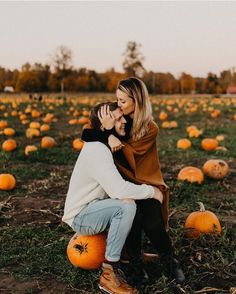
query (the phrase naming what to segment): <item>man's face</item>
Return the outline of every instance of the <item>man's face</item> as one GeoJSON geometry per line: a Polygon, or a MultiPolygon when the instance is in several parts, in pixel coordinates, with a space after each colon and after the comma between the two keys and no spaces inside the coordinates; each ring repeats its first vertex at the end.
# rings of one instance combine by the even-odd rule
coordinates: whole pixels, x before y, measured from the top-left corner
{"type": "Polygon", "coordinates": [[[113,114],[115,118],[115,122],[114,127],[118,135],[123,136],[125,136],[125,125],[127,121],[126,120],[123,115],[123,113],[120,108],[115,109],[117,110],[112,111],[113,114]]]}

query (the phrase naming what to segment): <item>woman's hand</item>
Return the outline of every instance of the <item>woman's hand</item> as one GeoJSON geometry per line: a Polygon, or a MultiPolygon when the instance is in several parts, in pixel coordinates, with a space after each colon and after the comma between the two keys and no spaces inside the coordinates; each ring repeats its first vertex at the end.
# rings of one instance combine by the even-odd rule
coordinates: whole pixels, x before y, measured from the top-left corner
{"type": "Polygon", "coordinates": [[[163,195],[161,191],[157,187],[153,186],[155,193],[154,192],[154,197],[153,198],[157,200],[162,204],[163,200],[163,195]]]}
{"type": "Polygon", "coordinates": [[[124,146],[120,140],[116,137],[114,135],[110,135],[108,138],[108,145],[110,146],[112,153],[113,153],[119,150],[124,147],[124,146]]]}
{"type": "Polygon", "coordinates": [[[105,129],[109,130],[113,128],[115,123],[115,118],[113,114],[110,110],[109,105],[105,105],[101,107],[100,111],[98,111],[98,117],[102,125],[103,129],[105,129]]]}

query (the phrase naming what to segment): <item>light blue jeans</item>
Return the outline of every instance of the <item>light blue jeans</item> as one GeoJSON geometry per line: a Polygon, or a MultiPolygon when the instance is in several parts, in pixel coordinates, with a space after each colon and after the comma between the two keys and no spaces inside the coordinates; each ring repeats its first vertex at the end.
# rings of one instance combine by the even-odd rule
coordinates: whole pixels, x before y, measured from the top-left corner
{"type": "Polygon", "coordinates": [[[82,235],[93,235],[102,232],[107,229],[109,229],[108,232],[105,256],[106,259],[110,261],[119,261],[122,249],[132,226],[133,220],[135,216],[136,210],[136,206],[135,201],[131,200],[131,199],[127,202],[123,200],[114,199],[110,199],[99,200],[93,201],[80,211],[78,215],[76,215],[72,224],[72,227],[74,231],[82,235]]]}

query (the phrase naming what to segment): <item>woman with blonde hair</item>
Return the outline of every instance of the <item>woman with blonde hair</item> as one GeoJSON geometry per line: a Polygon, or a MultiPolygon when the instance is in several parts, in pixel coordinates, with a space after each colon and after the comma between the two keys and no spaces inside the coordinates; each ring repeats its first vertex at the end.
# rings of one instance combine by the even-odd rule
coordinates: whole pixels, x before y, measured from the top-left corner
{"type": "Polygon", "coordinates": [[[82,135],[82,139],[86,141],[101,141],[109,146],[112,150],[115,163],[123,178],[137,184],[150,184],[157,187],[160,190],[162,202],[154,199],[140,200],[136,201],[137,207],[136,215],[134,219],[131,231],[126,241],[125,248],[129,256],[129,260],[132,276],[132,282],[137,284],[138,282],[147,280],[147,274],[143,266],[141,257],[142,247],[142,232],[144,231],[154,247],[168,266],[169,277],[179,283],[184,282],[185,277],[173,248],[170,238],[166,230],[168,226],[169,200],[169,188],[165,183],[162,176],[157,149],[157,137],[159,130],[153,119],[151,104],[147,89],[143,81],[135,77],[130,77],[119,82],[116,90],[117,102],[127,121],[125,129],[127,136],[118,138],[112,134],[111,130],[114,125],[114,120],[107,106],[101,110],[99,117],[102,124],[102,128],[107,134],[107,140],[104,140],[104,131],[101,137],[97,131],[90,129],[85,129],[82,135]]]}

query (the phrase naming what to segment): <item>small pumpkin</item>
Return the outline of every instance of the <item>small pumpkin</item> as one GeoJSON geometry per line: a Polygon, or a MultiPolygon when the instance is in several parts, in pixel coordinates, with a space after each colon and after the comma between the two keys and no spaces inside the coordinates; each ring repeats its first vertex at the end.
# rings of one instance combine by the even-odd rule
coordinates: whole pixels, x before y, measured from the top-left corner
{"type": "Polygon", "coordinates": [[[41,141],[41,147],[44,148],[51,148],[55,146],[56,144],[56,142],[54,138],[47,136],[46,136],[42,138],[41,141]]]}
{"type": "Polygon", "coordinates": [[[40,130],[41,132],[45,132],[50,130],[50,126],[47,124],[43,124],[42,126],[41,124],[40,130]]]}
{"type": "Polygon", "coordinates": [[[29,138],[38,137],[40,135],[40,131],[37,129],[27,128],[26,133],[26,137],[29,138]]]}
{"type": "Polygon", "coordinates": [[[12,128],[5,128],[3,131],[3,133],[7,136],[13,136],[15,134],[15,130],[12,128]]]}
{"type": "Polygon", "coordinates": [[[15,140],[13,139],[8,139],[4,141],[2,145],[2,149],[7,152],[10,152],[16,149],[17,148],[17,144],[15,140]]]}
{"type": "Polygon", "coordinates": [[[185,180],[191,183],[196,183],[200,184],[202,183],[204,179],[204,175],[202,171],[198,168],[190,166],[188,166],[183,168],[182,168],[178,174],[177,178],[179,179],[177,180],[185,181],[185,180]]]}
{"type": "Polygon", "coordinates": [[[184,150],[190,148],[191,146],[192,145],[190,140],[189,139],[181,138],[183,139],[179,139],[177,143],[177,148],[184,149],[184,150]]]}
{"type": "Polygon", "coordinates": [[[11,190],[15,188],[16,184],[16,180],[14,176],[10,174],[0,174],[0,190],[11,190]]]}
{"type": "Polygon", "coordinates": [[[206,151],[210,151],[215,150],[218,146],[218,141],[216,139],[212,138],[206,138],[202,140],[201,144],[202,148],[206,151]]]}
{"type": "Polygon", "coordinates": [[[163,121],[167,119],[168,116],[166,112],[162,111],[159,115],[159,119],[163,121]]]}
{"type": "Polygon", "coordinates": [[[81,139],[77,138],[79,139],[74,139],[72,144],[74,149],[76,150],[80,150],[79,151],[83,148],[84,143],[81,139]]]}
{"type": "Polygon", "coordinates": [[[211,159],[204,163],[203,168],[203,170],[204,174],[205,174],[211,178],[216,179],[222,179],[228,174],[229,168],[228,164],[225,161],[217,159],[211,159]]]}
{"type": "Polygon", "coordinates": [[[39,129],[40,127],[40,123],[38,122],[31,122],[29,126],[29,128],[34,129],[39,129]]]}
{"type": "Polygon", "coordinates": [[[0,123],[0,129],[3,129],[7,127],[8,126],[8,122],[4,120],[1,120],[0,123]]]}
{"type": "Polygon", "coordinates": [[[95,269],[99,268],[102,264],[105,258],[106,242],[106,238],[107,234],[103,233],[87,236],[89,235],[80,235],[76,233],[71,239],[67,247],[67,255],[69,260],[75,267],[79,267],[85,269],[95,269]]]}
{"type": "Polygon", "coordinates": [[[185,222],[185,233],[186,237],[191,238],[198,238],[201,234],[205,234],[209,233],[214,234],[220,234],[222,230],[221,225],[217,217],[213,212],[206,210],[205,209],[204,205],[201,201],[197,203],[201,206],[199,211],[192,212],[187,218],[185,222]]]}
{"type": "Polygon", "coordinates": [[[34,152],[37,151],[38,148],[34,145],[28,145],[25,147],[25,151],[24,152],[26,156],[30,156],[29,155],[30,152],[34,152]]]}

